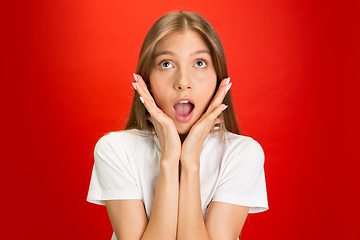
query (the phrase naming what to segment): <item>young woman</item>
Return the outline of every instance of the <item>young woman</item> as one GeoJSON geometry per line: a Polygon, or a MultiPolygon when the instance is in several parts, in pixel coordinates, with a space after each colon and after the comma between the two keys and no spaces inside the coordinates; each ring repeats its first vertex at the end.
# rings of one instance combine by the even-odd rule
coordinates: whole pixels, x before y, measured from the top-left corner
{"type": "Polygon", "coordinates": [[[201,16],[195,13],[182,11],[167,14],[159,19],[149,31],[142,46],[134,80],[132,84],[135,91],[132,108],[125,131],[110,133],[99,140],[95,148],[95,162],[87,201],[99,204],[105,204],[114,230],[113,239],[223,239],[237,239],[248,214],[268,209],[263,163],[264,157],[261,146],[251,138],[240,135],[231,100],[230,89],[232,84],[228,76],[224,53],[220,39],[210,24],[201,16]]]}

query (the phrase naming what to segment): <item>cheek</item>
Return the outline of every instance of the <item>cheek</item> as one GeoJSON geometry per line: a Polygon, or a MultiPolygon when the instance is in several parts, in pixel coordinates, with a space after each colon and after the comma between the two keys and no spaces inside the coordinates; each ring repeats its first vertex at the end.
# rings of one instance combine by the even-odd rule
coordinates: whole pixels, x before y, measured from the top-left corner
{"type": "Polygon", "coordinates": [[[161,88],[158,88],[160,87],[156,84],[152,83],[150,83],[150,86],[151,90],[150,88],[151,94],[152,94],[155,101],[156,102],[161,101],[161,97],[160,99],[159,96],[162,96],[161,88]]]}
{"type": "Polygon", "coordinates": [[[211,74],[202,79],[202,80],[199,85],[201,94],[202,95],[207,99],[212,98],[214,95],[216,88],[217,80],[216,75],[212,74],[211,74]]]}
{"type": "Polygon", "coordinates": [[[209,85],[206,85],[206,87],[204,87],[203,93],[201,95],[203,96],[203,100],[206,105],[208,105],[211,101],[212,100],[215,93],[216,87],[215,83],[214,85],[207,84],[209,85]]]}
{"type": "Polygon", "coordinates": [[[166,81],[168,77],[165,75],[158,72],[160,71],[153,71],[155,72],[151,73],[149,78],[150,86],[151,90],[153,94],[161,95],[162,92],[164,92],[164,88],[168,87],[166,85],[166,83],[169,81],[166,81]]]}
{"type": "Polygon", "coordinates": [[[151,91],[152,94],[156,104],[159,108],[165,112],[167,100],[166,93],[166,88],[162,87],[162,85],[161,85],[156,82],[154,83],[150,83],[151,91]]]}
{"type": "Polygon", "coordinates": [[[210,73],[209,79],[211,79],[210,82],[210,84],[208,84],[209,90],[211,92],[212,92],[211,96],[213,96],[215,92],[217,83],[217,76],[214,70],[211,75],[210,73]]]}

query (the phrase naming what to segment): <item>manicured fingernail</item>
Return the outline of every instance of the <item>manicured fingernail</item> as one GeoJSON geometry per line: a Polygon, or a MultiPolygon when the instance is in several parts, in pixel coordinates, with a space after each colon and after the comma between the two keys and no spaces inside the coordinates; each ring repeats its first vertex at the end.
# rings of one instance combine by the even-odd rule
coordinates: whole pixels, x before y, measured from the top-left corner
{"type": "Polygon", "coordinates": [[[228,84],[225,90],[225,93],[227,93],[231,87],[232,85],[232,83],[229,83],[229,86],[228,84]]]}
{"type": "Polygon", "coordinates": [[[144,100],[141,96],[139,97],[141,102],[144,104],[144,100]]]}
{"type": "Polygon", "coordinates": [[[137,77],[135,73],[133,73],[133,76],[136,83],[137,81],[137,77]]]}
{"type": "Polygon", "coordinates": [[[230,77],[228,77],[228,79],[226,80],[226,84],[227,86],[230,82],[230,77]]]}
{"type": "Polygon", "coordinates": [[[137,90],[136,84],[132,82],[132,85],[135,90],[137,90]]]}
{"type": "Polygon", "coordinates": [[[228,104],[227,106],[226,104],[222,110],[223,111],[228,108],[228,104]]]}

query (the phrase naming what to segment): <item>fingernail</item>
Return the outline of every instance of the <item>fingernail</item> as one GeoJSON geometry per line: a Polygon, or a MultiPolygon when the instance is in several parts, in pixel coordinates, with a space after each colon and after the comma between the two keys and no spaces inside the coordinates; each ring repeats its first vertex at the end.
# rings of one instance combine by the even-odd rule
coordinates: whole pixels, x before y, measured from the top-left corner
{"type": "Polygon", "coordinates": [[[136,83],[137,81],[137,77],[135,73],[133,73],[133,76],[136,83]]]}
{"type": "Polygon", "coordinates": [[[222,110],[223,111],[228,108],[228,104],[227,106],[226,104],[222,110]]]}
{"type": "Polygon", "coordinates": [[[139,97],[141,102],[144,104],[144,100],[141,96],[139,97]]]}
{"type": "Polygon", "coordinates": [[[230,82],[230,77],[228,77],[228,79],[226,80],[226,84],[227,86],[230,82]]]}
{"type": "Polygon", "coordinates": [[[225,90],[225,93],[227,93],[231,87],[232,85],[232,83],[229,83],[229,86],[228,84],[225,90]]]}
{"type": "Polygon", "coordinates": [[[136,84],[132,82],[132,85],[135,90],[137,90],[136,84]]]}

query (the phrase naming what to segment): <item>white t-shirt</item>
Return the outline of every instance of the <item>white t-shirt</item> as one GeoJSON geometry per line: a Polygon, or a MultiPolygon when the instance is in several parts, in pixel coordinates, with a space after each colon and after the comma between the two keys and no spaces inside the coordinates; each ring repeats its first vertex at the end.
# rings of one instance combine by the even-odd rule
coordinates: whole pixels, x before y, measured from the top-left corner
{"type": "MultiPolygon", "coordinates": [[[[95,160],[87,200],[92,203],[104,205],[104,200],[127,199],[139,199],[143,201],[148,219],[150,218],[154,201],[155,192],[159,169],[159,163],[161,154],[159,142],[156,135],[151,136],[145,131],[135,129],[111,133],[102,137],[96,145],[94,155],[95,160]]],[[[252,138],[226,132],[226,141],[221,141],[220,137],[215,134],[209,134],[204,144],[200,158],[200,182],[202,211],[204,218],[210,201],[225,202],[250,207],[249,213],[254,213],[264,211],[268,208],[264,169],[264,154],[260,145],[252,138]]]]}

